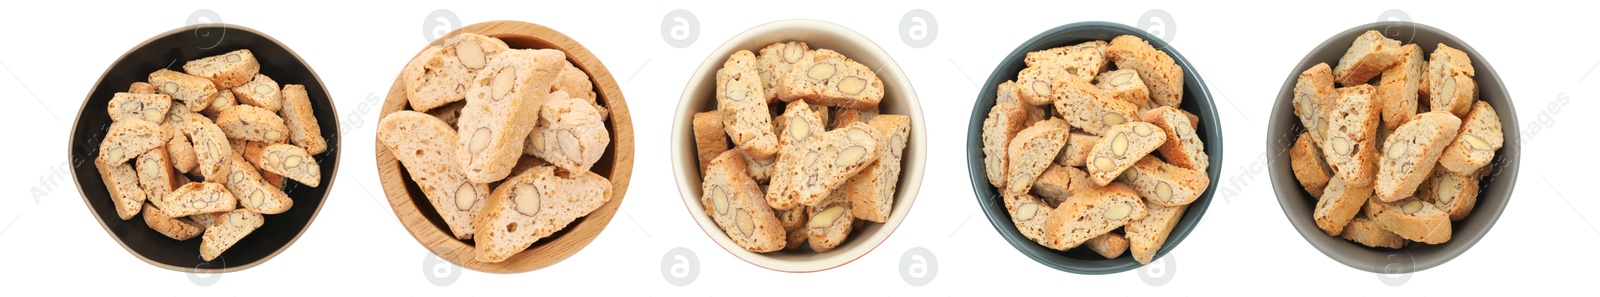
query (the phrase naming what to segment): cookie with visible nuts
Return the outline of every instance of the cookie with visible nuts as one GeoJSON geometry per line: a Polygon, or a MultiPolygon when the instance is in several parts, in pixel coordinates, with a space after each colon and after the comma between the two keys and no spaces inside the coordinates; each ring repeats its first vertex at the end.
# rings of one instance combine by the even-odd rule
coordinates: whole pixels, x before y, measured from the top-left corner
{"type": "Polygon", "coordinates": [[[1067,138],[1067,145],[1063,147],[1061,152],[1057,154],[1056,163],[1065,166],[1082,167],[1087,164],[1087,159],[1094,144],[1098,142],[1102,137],[1086,133],[1074,132],[1070,132],[1067,138]]]}
{"type": "Polygon", "coordinates": [[[843,191],[845,197],[855,218],[867,221],[882,223],[887,222],[891,212],[900,175],[903,155],[910,135],[910,118],[902,115],[879,115],[867,123],[880,133],[885,143],[879,146],[877,161],[847,180],[837,191],[843,191]]]}
{"type": "MultiPolygon", "coordinates": [[[[1099,39],[1068,46],[1064,46],[1043,50],[1030,52],[1025,55],[1024,62],[1027,67],[1059,68],[1064,70],[1074,78],[1084,80],[1091,80],[1110,66],[1105,55],[1108,43],[1099,39]]],[[[1043,87],[1050,87],[1046,83],[1043,87]]]]}
{"type": "Polygon", "coordinates": [[[1053,249],[1064,250],[1068,248],[1056,246],[1048,230],[1047,231],[1054,208],[1035,197],[1027,194],[1011,195],[1001,197],[1011,219],[1020,233],[1029,239],[1053,249]]]}
{"type": "Polygon", "coordinates": [[[1372,184],[1378,165],[1378,157],[1376,134],[1380,124],[1381,110],[1375,97],[1375,88],[1365,84],[1338,89],[1341,95],[1337,102],[1326,110],[1327,114],[1326,139],[1320,144],[1327,162],[1334,171],[1336,176],[1355,186],[1367,186],[1372,184]]]}
{"type": "Polygon", "coordinates": [[[177,180],[172,170],[170,159],[167,154],[167,150],[163,148],[156,148],[139,155],[134,166],[139,179],[139,185],[145,191],[147,199],[159,199],[174,189],[177,180]]]}
{"type": "Polygon", "coordinates": [[[1050,64],[1028,67],[1018,72],[1016,80],[1021,83],[1014,85],[1021,95],[1022,102],[1027,105],[1034,106],[1043,106],[1052,104],[1060,97],[1055,94],[1060,92],[1059,88],[1065,87],[1060,83],[1067,80],[1087,82],[1088,78],[1082,78],[1059,65],[1050,64]]]}
{"type": "Polygon", "coordinates": [[[774,166],[769,188],[766,194],[767,202],[775,209],[790,209],[794,207],[814,205],[830,194],[847,180],[878,160],[878,156],[875,152],[885,143],[880,133],[870,125],[863,123],[856,123],[849,126],[823,133],[805,144],[801,149],[791,153],[779,155],[774,166]]]}
{"type": "Polygon", "coordinates": [[[1122,183],[1113,183],[1103,187],[1091,188],[1076,194],[1051,212],[1045,229],[1048,239],[1046,246],[1063,250],[1074,248],[1091,239],[1133,222],[1145,218],[1147,214],[1147,207],[1132,188],[1122,183]]]}
{"type": "Polygon", "coordinates": [[[1396,40],[1387,38],[1377,30],[1369,30],[1356,38],[1333,70],[1334,76],[1337,82],[1346,87],[1364,84],[1400,60],[1396,58],[1402,43],[1396,40]]]}
{"type": "Polygon", "coordinates": [[[762,83],[765,97],[769,103],[777,101],[777,91],[785,76],[793,65],[803,60],[811,57],[812,50],[805,42],[797,41],[789,41],[785,42],[777,42],[760,49],[756,60],[759,66],[758,75],[762,83]]]}
{"type": "Polygon", "coordinates": [[[440,106],[465,99],[472,85],[472,81],[494,56],[510,48],[501,40],[471,33],[461,33],[441,46],[429,47],[412,59],[401,74],[405,83],[408,102],[412,109],[421,112],[425,112],[440,106]]]}
{"type": "Polygon", "coordinates": [[[214,260],[244,237],[250,234],[264,224],[264,218],[259,214],[243,209],[238,209],[226,213],[223,217],[218,219],[205,229],[200,248],[201,258],[206,261],[214,260]]]}
{"type": "Polygon", "coordinates": [[[221,184],[209,182],[196,182],[181,186],[160,199],[151,200],[157,207],[163,211],[163,215],[169,217],[183,217],[196,214],[231,211],[237,207],[237,199],[221,184]]]}
{"type": "Polygon", "coordinates": [[[164,128],[154,123],[147,121],[137,120],[139,121],[118,121],[111,124],[99,146],[98,157],[106,159],[109,164],[124,163],[150,150],[158,148],[170,140],[170,136],[164,128]]]}
{"type": "Polygon", "coordinates": [[[1007,145],[1007,165],[1005,179],[1005,187],[1001,193],[1008,195],[1017,195],[1028,193],[1035,180],[1052,164],[1055,156],[1066,144],[1069,127],[1065,121],[1058,119],[1052,119],[1037,123],[1022,130],[1007,145]]]}
{"type": "Polygon", "coordinates": [[[1416,116],[1398,129],[1384,142],[1383,155],[1380,159],[1375,188],[1378,199],[1389,202],[1412,196],[1418,187],[1439,162],[1440,155],[1451,139],[1455,139],[1461,123],[1459,119],[1445,112],[1428,112],[1416,116]]]}
{"type": "Polygon", "coordinates": [[[241,49],[219,55],[212,56],[186,62],[182,67],[186,73],[207,79],[212,82],[219,88],[226,89],[241,85],[251,80],[253,76],[257,75],[260,69],[260,65],[251,51],[247,49],[241,49]]]}
{"type": "Polygon", "coordinates": [[[456,163],[454,156],[459,140],[455,130],[442,121],[423,113],[411,111],[398,111],[385,116],[380,121],[377,128],[377,138],[407,170],[423,191],[434,209],[444,220],[457,239],[471,239],[474,233],[471,223],[472,215],[480,210],[490,192],[487,184],[470,182],[466,177],[461,166],[456,163]]]}
{"type": "Polygon", "coordinates": [[[744,171],[747,166],[740,154],[740,149],[735,149],[726,152],[714,160],[705,175],[702,184],[702,202],[705,212],[713,219],[726,235],[741,247],[753,252],[769,252],[783,249],[788,243],[785,230],[762,194],[762,189],[744,171]]]}
{"type": "Polygon", "coordinates": [[[288,129],[288,139],[290,143],[303,148],[311,155],[316,155],[325,152],[327,148],[327,142],[322,136],[321,128],[317,121],[307,92],[304,86],[299,84],[285,84],[282,90],[282,108],[278,112],[288,129]]]}
{"type": "Polygon", "coordinates": [[[1446,213],[1452,222],[1464,219],[1472,210],[1475,206],[1479,190],[1480,183],[1479,176],[1471,174],[1458,173],[1435,168],[1430,178],[1423,182],[1417,191],[1416,197],[1435,206],[1446,213]]]}
{"type": "Polygon", "coordinates": [[[990,184],[1003,189],[1007,180],[1008,156],[1008,146],[1018,133],[1028,126],[1026,111],[1018,105],[1008,104],[998,104],[991,108],[984,122],[982,136],[985,168],[990,184]]]}
{"type": "MultiPolygon", "coordinates": [[[[468,84],[467,102],[458,121],[460,138],[454,153],[455,162],[462,168],[461,172],[474,183],[488,183],[503,179],[509,175],[519,156],[523,154],[530,135],[541,115],[540,110],[549,96],[554,80],[566,58],[563,52],[549,49],[537,50],[514,49],[501,52],[488,62],[468,84]]],[[[581,152],[571,162],[560,163],[564,168],[587,169],[579,160],[587,156],[581,152]]],[[[586,102],[583,106],[592,109],[586,102]]]]}
{"type": "Polygon", "coordinates": [[[778,147],[777,137],[772,128],[772,118],[766,100],[756,100],[752,98],[761,98],[764,94],[758,75],[758,68],[754,54],[748,51],[739,51],[732,55],[717,72],[717,85],[716,96],[718,110],[721,114],[725,131],[732,140],[735,146],[743,147],[751,155],[760,158],[769,157],[777,153],[778,147]]]}
{"type": "Polygon", "coordinates": [[[807,213],[810,214],[806,224],[809,245],[815,252],[825,252],[833,249],[843,242],[852,230],[856,218],[852,209],[852,203],[846,198],[847,192],[840,190],[836,190],[824,199],[811,206],[807,206],[807,213]]]}
{"type": "Polygon", "coordinates": [[[1442,152],[1438,163],[1443,167],[1453,172],[1464,173],[1473,172],[1488,165],[1492,161],[1497,150],[1504,146],[1504,137],[1500,120],[1496,111],[1486,102],[1478,101],[1461,121],[1462,125],[1457,135],[1442,152]]]}
{"type": "Polygon", "coordinates": [[[1079,168],[1055,165],[1050,165],[1033,183],[1030,193],[1053,207],[1057,206],[1074,195],[1074,193],[1096,186],[1089,181],[1086,172],[1079,168]]]}
{"type": "Polygon", "coordinates": [[[271,112],[276,112],[281,109],[283,96],[281,89],[278,83],[269,77],[263,74],[257,74],[254,78],[248,82],[230,89],[238,103],[242,105],[249,105],[261,108],[271,112]]]}
{"type": "Polygon", "coordinates": [[[1327,63],[1320,63],[1300,73],[1294,88],[1293,104],[1295,113],[1299,119],[1302,126],[1311,135],[1311,139],[1319,148],[1323,145],[1330,119],[1330,110],[1340,101],[1341,93],[1334,88],[1333,75],[1327,63]]]}
{"type": "Polygon", "coordinates": [[[113,122],[131,119],[147,121],[158,124],[164,121],[172,103],[172,99],[168,95],[152,94],[116,93],[108,104],[107,111],[113,122]]]}
{"type": "Polygon", "coordinates": [[[1117,180],[1132,186],[1149,204],[1167,206],[1187,205],[1195,201],[1210,186],[1210,179],[1205,172],[1181,167],[1161,161],[1153,156],[1147,155],[1123,172],[1117,180]]]}
{"type": "Polygon", "coordinates": [[[558,91],[549,95],[539,114],[538,123],[527,138],[528,143],[524,145],[524,153],[529,152],[553,165],[569,172],[587,172],[603,155],[611,140],[609,132],[605,127],[603,119],[593,106],[581,98],[569,98],[565,92],[558,91]]]}
{"type": "Polygon", "coordinates": [[[1178,106],[1182,102],[1184,78],[1183,69],[1168,54],[1153,47],[1146,41],[1136,36],[1130,35],[1122,35],[1113,39],[1106,48],[1105,53],[1110,60],[1114,62],[1119,69],[1134,69],[1142,82],[1149,86],[1150,99],[1163,106],[1178,106]]]}
{"type": "Polygon", "coordinates": [[[474,260],[484,262],[502,262],[525,250],[534,243],[555,233],[573,222],[597,209],[609,201],[612,195],[612,187],[608,180],[592,172],[583,172],[566,176],[556,173],[555,167],[546,166],[533,168],[506,179],[490,194],[484,207],[472,220],[476,231],[474,260]]]}
{"type": "Polygon", "coordinates": [[[1452,233],[1452,227],[1448,214],[1439,209],[1432,204],[1413,197],[1409,197],[1392,202],[1385,202],[1375,199],[1369,199],[1364,209],[1369,216],[1381,227],[1406,239],[1429,244],[1439,244],[1450,240],[1452,233]]]}
{"type": "Polygon", "coordinates": [[[1338,178],[1334,178],[1329,183],[1324,194],[1319,198],[1313,213],[1313,217],[1319,228],[1332,237],[1341,234],[1352,218],[1353,219],[1366,203],[1369,197],[1373,197],[1373,186],[1357,186],[1349,184],[1338,178]]]}
{"type": "Polygon", "coordinates": [[[235,95],[230,91],[219,91],[219,93],[211,99],[211,103],[207,105],[205,109],[200,111],[199,113],[205,116],[215,119],[222,110],[229,109],[239,104],[235,95]]]}
{"type": "Polygon", "coordinates": [[[224,110],[217,115],[216,124],[225,134],[227,138],[274,143],[281,143],[286,141],[289,135],[289,130],[282,119],[271,111],[253,106],[241,105],[224,110]]]}
{"type": "Polygon", "coordinates": [[[322,176],[320,167],[308,152],[297,146],[285,144],[272,144],[264,148],[261,152],[262,156],[254,161],[259,169],[284,176],[311,187],[318,187],[322,176]]]}
{"type": "Polygon", "coordinates": [[[1047,110],[1053,108],[1051,105],[1037,106],[1025,103],[1022,98],[1020,87],[1017,83],[1009,80],[997,86],[996,102],[995,105],[1008,104],[1018,106],[1026,111],[1026,119],[1024,123],[1028,125],[1047,119],[1047,110]]]}
{"type": "Polygon", "coordinates": [[[1157,148],[1163,158],[1173,165],[1199,171],[1206,171],[1209,166],[1210,159],[1205,150],[1204,145],[1194,129],[1195,125],[1176,108],[1168,106],[1164,106],[1143,114],[1143,120],[1159,127],[1166,135],[1168,140],[1157,148]]]}
{"type": "Polygon", "coordinates": [[[1465,117],[1472,107],[1473,102],[1477,100],[1478,87],[1474,79],[1475,70],[1471,64],[1470,58],[1465,52],[1440,43],[1430,55],[1430,60],[1426,74],[1429,84],[1425,86],[1429,89],[1429,108],[1433,111],[1447,111],[1458,117],[1465,117]]]}
{"type": "Polygon", "coordinates": [[[218,90],[213,82],[204,78],[165,69],[160,69],[148,75],[148,81],[158,89],[161,94],[167,95],[173,99],[184,102],[189,111],[197,112],[203,110],[209,105],[212,98],[217,95],[218,90]]]}
{"type": "Polygon", "coordinates": [[[1072,126],[1091,134],[1104,136],[1106,132],[1110,127],[1126,123],[1140,121],[1137,109],[1132,103],[1112,98],[1096,87],[1085,81],[1065,80],[1057,89],[1059,93],[1054,104],[1056,112],[1061,115],[1072,126]]]}
{"type": "Polygon", "coordinates": [[[1149,88],[1139,78],[1137,72],[1132,69],[1119,69],[1119,70],[1102,73],[1093,79],[1096,86],[1113,98],[1131,103],[1137,106],[1142,106],[1150,102],[1149,88]]]}
{"type": "Polygon", "coordinates": [[[1305,190],[1314,197],[1322,197],[1325,189],[1334,175],[1331,169],[1324,160],[1321,149],[1314,145],[1310,132],[1302,132],[1290,150],[1291,166],[1296,178],[1305,190]]]}
{"type": "Polygon", "coordinates": [[[139,185],[139,179],[136,169],[131,164],[118,162],[117,163],[109,162],[104,158],[95,158],[95,165],[105,186],[120,219],[127,220],[138,214],[147,197],[145,192],[139,185]]]}
{"type": "Polygon", "coordinates": [[[876,107],[885,93],[883,83],[869,67],[832,50],[824,49],[814,49],[808,58],[793,64],[781,80],[777,92],[777,99],[784,101],[805,100],[815,105],[832,106],[856,109],[868,109],[876,107]]]}
{"type": "Polygon", "coordinates": [[[1091,154],[1088,158],[1087,170],[1092,181],[1099,185],[1106,185],[1119,176],[1125,170],[1168,141],[1166,134],[1161,132],[1160,128],[1153,124],[1142,122],[1132,122],[1111,127],[1106,132],[1105,136],[1091,148],[1091,154]]]}
{"type": "Polygon", "coordinates": [[[280,214],[290,209],[294,201],[283,192],[279,183],[267,178],[253,166],[254,163],[237,154],[230,155],[225,173],[209,180],[221,184],[238,199],[238,206],[256,213],[265,214],[280,214]]]}

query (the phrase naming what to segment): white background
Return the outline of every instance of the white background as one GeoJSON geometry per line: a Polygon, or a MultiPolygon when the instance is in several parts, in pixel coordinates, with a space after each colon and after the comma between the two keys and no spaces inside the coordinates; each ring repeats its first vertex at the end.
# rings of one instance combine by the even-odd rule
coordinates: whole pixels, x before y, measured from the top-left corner
{"type": "Polygon", "coordinates": [[[1327,295],[1482,293],[1495,290],[1591,288],[1600,234],[1589,219],[1600,219],[1600,202],[1588,187],[1594,176],[1590,137],[1599,78],[1590,76],[1599,62],[1591,9],[1518,1],[1487,6],[1384,2],[1278,5],[1143,1],[969,2],[957,5],[839,1],[783,5],[773,2],[688,3],[684,0],[618,4],[593,1],[402,2],[373,5],[330,1],[288,2],[63,4],[56,1],[8,2],[0,26],[10,33],[0,50],[0,92],[7,143],[0,224],[0,295],[70,291],[174,295],[182,294],[271,295],[329,289],[367,293],[513,295],[624,293],[644,295],[985,295],[997,292],[1069,295],[1080,293],[1211,295],[1259,291],[1327,295]],[[221,276],[213,286],[198,286],[185,274],[151,266],[125,252],[91,217],[63,164],[71,123],[96,77],[129,47],[183,24],[197,9],[213,9],[224,22],[264,31],[292,48],[315,68],[333,96],[348,131],[335,185],[317,220],[292,247],[258,267],[221,276]],[[450,9],[466,24],[503,19],[529,21],[557,29],[583,43],[603,60],[623,88],[633,115],[637,160],[622,211],[599,238],[573,257],[540,271],[506,275],[454,270],[460,277],[444,287],[431,283],[423,260],[431,255],[405,231],[384,199],[371,154],[378,104],[407,60],[424,45],[425,16],[437,9],[450,9]],[[1215,198],[1204,222],[1172,254],[1176,269],[1143,273],[1171,279],[1161,287],[1146,283],[1137,270],[1100,277],[1063,273],[1032,262],[1003,241],[985,219],[971,193],[964,158],[966,122],[981,83],[1003,56],[1031,36],[1058,25],[1095,19],[1133,25],[1152,8],[1170,12],[1176,31],[1171,43],[1193,63],[1211,87],[1225,132],[1226,149],[1220,186],[1239,185],[1237,196],[1215,198]],[[922,192],[906,222],[875,252],[835,270],[804,274],[774,272],[745,263],[720,249],[695,225],[677,194],[666,149],[672,113],[689,75],[721,42],[757,24],[788,18],[815,18],[855,29],[886,49],[909,75],[924,107],[930,152],[922,192]],[[1291,228],[1276,201],[1263,165],[1266,117],[1282,82],[1310,49],[1337,32],[1374,21],[1388,9],[1400,9],[1416,21],[1444,29],[1476,47],[1511,89],[1523,132],[1522,172],[1511,203],[1491,232],[1471,250],[1444,265],[1411,275],[1395,287],[1379,280],[1382,276],[1342,266],[1316,251],[1291,228]],[[660,34],[662,17],[680,7],[695,13],[702,27],[697,41],[684,50],[668,46],[660,34]],[[931,46],[915,49],[901,41],[897,23],[907,11],[921,8],[933,14],[939,29],[931,46]],[[661,272],[661,256],[674,247],[687,247],[699,256],[698,277],[686,287],[670,285],[661,272]],[[939,268],[930,284],[912,287],[898,273],[900,255],[916,246],[933,251],[939,268]],[[1552,105],[1562,93],[1572,100],[1552,105]]]}

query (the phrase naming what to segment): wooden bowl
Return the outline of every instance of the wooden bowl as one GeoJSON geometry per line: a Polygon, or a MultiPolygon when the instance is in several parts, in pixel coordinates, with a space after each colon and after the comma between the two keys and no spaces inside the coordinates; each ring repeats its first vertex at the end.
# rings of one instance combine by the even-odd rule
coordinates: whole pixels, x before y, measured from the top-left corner
{"type": "MultiPolygon", "coordinates": [[[[475,261],[473,241],[456,239],[420,189],[405,171],[403,167],[380,142],[376,146],[376,162],[384,192],[400,221],[420,243],[442,258],[465,268],[492,273],[516,273],[540,269],[570,257],[596,238],[611,220],[622,201],[628,185],[633,163],[633,133],[629,112],[622,93],[612,75],[594,54],[564,34],[540,25],[516,21],[491,21],[467,26],[436,40],[428,46],[439,45],[465,31],[501,39],[514,49],[555,49],[565,52],[569,61],[588,74],[597,94],[597,101],[611,111],[605,123],[612,140],[606,152],[591,170],[609,179],[613,187],[611,199],[597,210],[567,225],[565,229],[540,240],[525,250],[502,262],[492,263],[475,261]]],[[[397,77],[383,104],[380,118],[397,111],[410,110],[402,78],[397,77]]]]}
{"type": "Polygon", "coordinates": [[[673,124],[672,147],[672,162],[681,196],[693,219],[713,241],[730,253],[751,264],[778,271],[791,272],[815,272],[841,266],[865,255],[887,239],[907,216],[920,188],[927,152],[922,113],[916,94],[906,75],[886,53],[868,38],[836,24],[810,20],[785,20],[764,24],[745,31],[726,42],[708,57],[690,79],[680,100],[673,124]],[[715,109],[716,72],[731,55],[740,50],[756,51],[772,43],[791,40],[805,42],[814,49],[823,48],[836,51],[873,69],[884,84],[885,94],[879,106],[882,114],[906,115],[911,119],[910,135],[902,160],[902,169],[895,195],[893,208],[887,221],[881,224],[869,222],[854,229],[849,237],[833,250],[817,253],[806,248],[765,253],[751,252],[737,245],[705,212],[705,206],[701,203],[702,191],[697,151],[693,137],[693,114],[715,109]]]}
{"type": "Polygon", "coordinates": [[[110,235],[131,254],[152,265],[170,270],[199,273],[231,272],[251,268],[270,259],[287,248],[306,230],[321,208],[336,175],[340,149],[339,121],[331,99],[323,84],[311,67],[285,45],[261,32],[231,24],[208,24],[179,28],[158,35],[136,46],[114,62],[95,84],[85,100],[74,123],[69,152],[74,180],[92,213],[110,235]],[[301,84],[305,86],[328,150],[314,157],[322,171],[321,187],[307,187],[286,178],[284,190],[295,203],[286,213],[265,216],[265,224],[212,261],[202,261],[199,255],[200,238],[176,241],[148,227],[141,216],[124,221],[119,218],[93,160],[98,154],[98,148],[111,122],[106,107],[114,93],[127,91],[131,83],[145,81],[149,73],[164,68],[179,71],[185,61],[226,53],[237,49],[250,49],[260,63],[260,71],[282,84],[301,84]]]}

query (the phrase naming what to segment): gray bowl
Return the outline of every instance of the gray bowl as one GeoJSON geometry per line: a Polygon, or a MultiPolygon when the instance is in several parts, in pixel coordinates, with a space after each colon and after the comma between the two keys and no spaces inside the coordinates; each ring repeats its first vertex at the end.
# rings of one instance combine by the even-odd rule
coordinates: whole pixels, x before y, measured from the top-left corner
{"type": "Polygon", "coordinates": [[[1012,221],[999,193],[988,181],[984,166],[982,147],[982,125],[989,111],[995,104],[996,86],[1005,81],[1015,79],[1019,71],[1026,67],[1023,61],[1026,53],[1055,47],[1072,45],[1093,40],[1110,40],[1121,35],[1134,35],[1149,41],[1153,47],[1168,53],[1184,71],[1183,101],[1179,107],[1195,114],[1200,118],[1197,134],[1204,142],[1211,162],[1207,172],[1212,184],[1187,210],[1156,255],[1157,260],[1170,252],[1195,228],[1208,206],[1219,181],[1223,152],[1221,125],[1207,87],[1189,62],[1160,38],[1142,30],[1119,24],[1103,22],[1079,22],[1053,28],[1033,37],[1014,50],[995,68],[975,102],[969,125],[967,159],[972,186],[978,202],[994,228],[1017,250],[1043,265],[1059,270],[1079,274],[1111,274],[1130,270],[1143,266],[1128,255],[1113,259],[1107,259],[1082,247],[1066,251],[1059,251],[1044,247],[1023,236],[1012,221]]]}
{"type": "Polygon", "coordinates": [[[1518,171],[1520,152],[1518,123],[1509,93],[1485,57],[1465,42],[1437,28],[1410,22],[1381,22],[1359,26],[1334,35],[1315,48],[1291,70],[1280,91],[1270,117],[1266,143],[1268,152],[1275,152],[1268,167],[1273,186],[1283,211],[1298,232],[1314,247],[1331,258],[1350,267],[1376,273],[1400,274],[1425,270],[1442,264],[1462,254],[1481,239],[1498,219],[1505,208],[1514,186],[1518,171]],[[1481,183],[1476,206],[1464,220],[1454,223],[1451,241],[1436,245],[1413,243],[1402,249],[1371,248],[1326,234],[1315,224],[1312,215],[1316,200],[1300,186],[1292,171],[1288,151],[1303,128],[1293,112],[1293,87],[1300,73],[1318,63],[1335,64],[1358,36],[1369,30],[1378,30],[1389,38],[1420,45],[1425,53],[1431,53],[1440,42],[1461,50],[1470,56],[1475,69],[1480,99],[1490,104],[1500,116],[1505,142],[1490,165],[1493,171],[1481,183]]]}

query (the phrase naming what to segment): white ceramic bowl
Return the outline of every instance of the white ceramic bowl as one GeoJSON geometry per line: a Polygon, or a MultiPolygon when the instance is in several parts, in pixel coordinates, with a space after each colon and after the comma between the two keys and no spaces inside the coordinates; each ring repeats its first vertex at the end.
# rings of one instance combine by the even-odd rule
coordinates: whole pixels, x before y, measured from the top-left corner
{"type": "Polygon", "coordinates": [[[678,187],[685,205],[695,222],[721,247],[744,261],[769,269],[787,272],[813,272],[841,266],[865,255],[887,239],[906,217],[920,187],[926,157],[925,134],[921,109],[914,91],[906,76],[888,54],[867,38],[853,31],[831,23],[811,20],[783,20],[760,25],[735,36],[717,49],[705,60],[690,79],[680,100],[673,123],[672,161],[678,187]],[[854,230],[845,242],[833,250],[819,253],[803,248],[798,251],[782,251],[767,253],[750,252],[734,243],[705,212],[701,200],[701,180],[692,126],[694,113],[715,110],[715,73],[732,54],[740,50],[756,51],[772,43],[792,40],[806,42],[812,48],[823,48],[836,51],[874,69],[878,77],[884,81],[885,95],[879,107],[881,114],[908,115],[913,123],[902,163],[902,170],[891,215],[886,223],[868,223],[854,230]]]}

